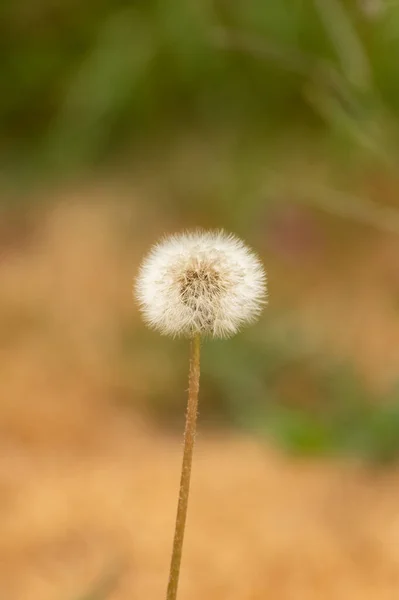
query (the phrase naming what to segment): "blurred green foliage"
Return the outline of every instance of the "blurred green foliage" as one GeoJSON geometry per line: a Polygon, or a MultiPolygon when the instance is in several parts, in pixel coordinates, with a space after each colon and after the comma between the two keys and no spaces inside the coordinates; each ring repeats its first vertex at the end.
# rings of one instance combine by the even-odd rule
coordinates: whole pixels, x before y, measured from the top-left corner
{"type": "Polygon", "coordinates": [[[199,2],[178,0],[135,2],[103,0],[81,4],[74,0],[3,0],[0,7],[0,69],[2,84],[0,103],[0,149],[3,162],[25,159],[63,168],[97,160],[134,141],[171,125],[181,127],[188,123],[238,126],[242,122],[259,127],[272,124],[287,128],[294,121],[341,131],[372,149],[386,147],[381,128],[388,115],[396,115],[399,108],[399,75],[394,58],[399,52],[399,3],[374,0],[378,10],[370,11],[366,2],[334,0],[282,0],[278,2],[205,0],[199,2]]]}
{"type": "Polygon", "coordinates": [[[334,364],[316,350],[309,351],[300,336],[294,330],[289,337],[246,339],[244,344],[235,339],[224,344],[223,350],[214,342],[207,347],[203,359],[204,377],[214,384],[227,414],[235,425],[256,433],[261,436],[266,435],[283,445],[286,449],[301,454],[352,454],[370,462],[388,463],[399,458],[399,397],[396,385],[384,398],[369,392],[348,365],[334,364]]]}
{"type": "MultiPolygon", "coordinates": [[[[389,160],[396,140],[396,124],[399,111],[399,3],[385,0],[177,0],[115,1],[39,0],[2,0],[0,7],[0,169],[28,163],[32,170],[64,171],[122,154],[124,150],[150,139],[155,143],[170,133],[195,127],[216,136],[219,128],[242,132],[226,152],[195,169],[163,159],[164,198],[174,194],[171,210],[191,212],[200,206],[202,224],[222,223],[241,235],[263,217],[264,205],[272,194],[264,190],[265,147],[257,148],[259,137],[270,138],[276,129],[281,136],[298,126],[318,136],[341,141],[340,151],[349,157],[355,147],[389,160]]],[[[386,461],[399,456],[399,402],[397,389],[376,402],[349,368],[333,365],[309,349],[295,330],[284,337],[271,335],[269,326],[263,332],[258,327],[229,342],[207,344],[203,356],[203,416],[220,416],[219,423],[227,423],[279,439],[288,449],[308,453],[354,452],[373,460],[386,461]],[[309,398],[308,404],[298,406],[297,398],[309,398]],[[294,390],[286,387],[286,382],[294,382],[294,390]]],[[[183,382],[186,367],[179,343],[148,342],[132,338],[128,330],[121,342],[123,353],[137,361],[137,346],[148,364],[167,354],[175,358],[173,372],[183,382]]],[[[181,416],[181,401],[153,384],[153,409],[160,418],[181,416]]],[[[363,223],[375,218],[374,212],[366,205],[363,223]]]]}
{"type": "MultiPolygon", "coordinates": [[[[318,348],[309,346],[296,326],[284,318],[274,327],[275,313],[259,330],[259,326],[228,340],[204,342],[201,360],[201,393],[200,416],[202,428],[238,429],[265,439],[271,439],[286,450],[297,455],[343,455],[356,457],[372,464],[387,465],[399,459],[399,387],[395,386],[383,396],[372,393],[365,385],[347,362],[341,363],[334,362],[318,348]]],[[[185,398],[182,383],[187,377],[187,340],[172,340],[158,336],[156,345],[152,335],[143,329],[140,335],[129,327],[123,330],[121,341],[121,364],[126,363],[126,371],[130,370],[133,358],[137,361],[137,347],[140,347],[140,358],[150,372],[158,370],[158,385],[154,382],[151,389],[147,408],[155,421],[179,433],[183,427],[185,398]]],[[[123,401],[131,402],[128,383],[123,401]]]]}

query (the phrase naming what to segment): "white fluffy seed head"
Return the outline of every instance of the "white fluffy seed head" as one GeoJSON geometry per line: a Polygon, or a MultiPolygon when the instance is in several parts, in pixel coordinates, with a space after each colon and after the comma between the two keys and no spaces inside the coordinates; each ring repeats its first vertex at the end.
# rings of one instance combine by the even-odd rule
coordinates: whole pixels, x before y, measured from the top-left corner
{"type": "Polygon", "coordinates": [[[266,274],[258,257],[238,238],[220,231],[194,231],[167,237],[153,248],[143,262],[135,284],[135,295],[139,303],[144,320],[148,325],[164,334],[176,336],[210,335],[214,337],[228,337],[235,334],[241,325],[253,321],[258,317],[267,298],[266,287],[266,274]]]}

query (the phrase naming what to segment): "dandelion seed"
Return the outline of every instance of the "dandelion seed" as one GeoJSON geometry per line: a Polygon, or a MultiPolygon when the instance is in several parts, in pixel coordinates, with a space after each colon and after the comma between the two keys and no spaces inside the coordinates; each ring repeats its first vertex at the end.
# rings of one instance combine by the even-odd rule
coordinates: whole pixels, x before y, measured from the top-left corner
{"type": "Polygon", "coordinates": [[[145,322],[151,327],[166,335],[191,337],[197,333],[214,337],[228,337],[235,334],[242,325],[255,320],[259,315],[266,300],[266,277],[262,264],[255,254],[238,238],[220,231],[212,232],[199,231],[191,233],[185,233],[167,238],[155,246],[142,264],[135,290],[145,322]]]}

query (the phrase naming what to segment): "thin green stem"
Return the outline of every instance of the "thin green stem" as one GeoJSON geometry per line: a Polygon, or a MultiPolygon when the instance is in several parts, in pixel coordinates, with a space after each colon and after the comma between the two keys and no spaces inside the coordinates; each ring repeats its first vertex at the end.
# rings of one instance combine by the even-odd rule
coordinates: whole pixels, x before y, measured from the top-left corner
{"type": "Polygon", "coordinates": [[[189,385],[188,400],[184,438],[184,445],[178,504],[174,538],[166,600],[176,600],[179,578],[183,544],[187,512],[191,472],[193,452],[195,441],[199,386],[200,370],[200,335],[195,335],[191,341],[190,350],[189,385]]]}

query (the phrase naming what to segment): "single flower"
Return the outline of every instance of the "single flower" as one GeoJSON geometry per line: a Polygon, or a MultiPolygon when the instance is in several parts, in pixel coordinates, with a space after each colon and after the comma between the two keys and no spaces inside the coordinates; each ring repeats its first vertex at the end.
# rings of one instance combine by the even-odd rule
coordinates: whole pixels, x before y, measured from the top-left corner
{"type": "Polygon", "coordinates": [[[266,274],[258,257],[239,239],[222,231],[198,231],[167,237],[153,248],[143,262],[135,286],[135,291],[145,322],[162,333],[174,336],[181,335],[191,337],[188,398],[184,439],[183,456],[175,530],[166,600],[176,600],[178,587],[189,494],[193,452],[195,440],[200,374],[200,349],[202,336],[227,337],[236,333],[240,326],[257,318],[266,302],[266,274]]]}
{"type": "Polygon", "coordinates": [[[253,321],[258,317],[267,298],[266,275],[260,259],[236,236],[220,231],[203,231],[199,230],[167,237],[153,248],[142,263],[135,287],[135,292],[145,322],[151,327],[166,335],[191,337],[197,334],[218,337],[228,337],[235,334],[242,325],[253,321]]]}

